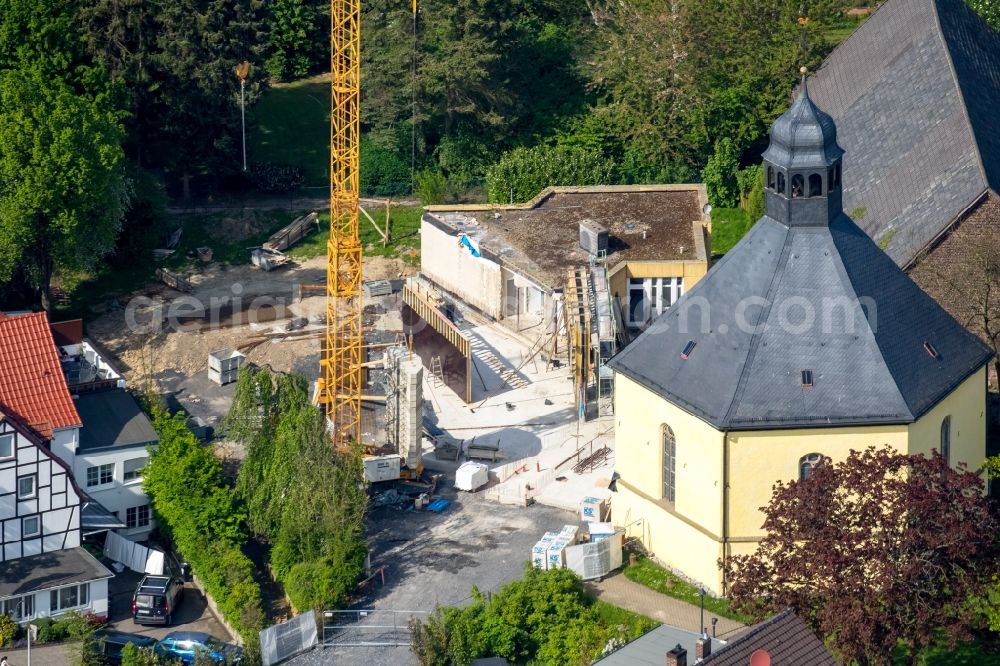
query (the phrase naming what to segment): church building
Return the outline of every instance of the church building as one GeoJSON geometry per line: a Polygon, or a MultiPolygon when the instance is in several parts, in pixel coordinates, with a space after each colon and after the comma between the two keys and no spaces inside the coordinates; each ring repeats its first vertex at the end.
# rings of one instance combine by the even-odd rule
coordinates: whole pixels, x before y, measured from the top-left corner
{"type": "Polygon", "coordinates": [[[841,461],[852,450],[888,445],[903,453],[941,453],[951,463],[977,468],[985,458],[986,369],[993,353],[916,285],[843,210],[842,150],[833,120],[810,100],[805,80],[798,99],[772,126],[770,145],[764,155],[766,214],[697,284],[609,363],[615,372],[616,491],[612,498],[612,521],[640,540],[658,559],[719,595],[726,591],[718,560],[754,551],[763,534],[761,508],[769,502],[774,482],[807,477],[822,455],[841,461]]]}

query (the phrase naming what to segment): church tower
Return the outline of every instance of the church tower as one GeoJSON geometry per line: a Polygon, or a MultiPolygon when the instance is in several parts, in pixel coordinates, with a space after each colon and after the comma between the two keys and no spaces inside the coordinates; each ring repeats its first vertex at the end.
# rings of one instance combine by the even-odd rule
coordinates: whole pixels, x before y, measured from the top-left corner
{"type": "Polygon", "coordinates": [[[806,77],[803,76],[800,95],[788,111],[776,120],[772,128],[770,145],[763,155],[765,175],[765,208],[767,216],[787,226],[826,226],[842,212],[841,163],[844,151],[837,143],[836,127],[831,117],[816,106],[809,97],[806,77]]]}

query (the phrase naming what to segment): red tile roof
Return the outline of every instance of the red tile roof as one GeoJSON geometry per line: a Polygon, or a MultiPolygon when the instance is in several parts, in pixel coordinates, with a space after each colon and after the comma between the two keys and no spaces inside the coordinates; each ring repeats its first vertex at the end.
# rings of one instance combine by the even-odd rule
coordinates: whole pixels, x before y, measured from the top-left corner
{"type": "Polygon", "coordinates": [[[51,437],[53,430],[82,425],[63,374],[46,313],[42,312],[27,315],[7,316],[0,312],[0,406],[46,437],[51,437]]]}

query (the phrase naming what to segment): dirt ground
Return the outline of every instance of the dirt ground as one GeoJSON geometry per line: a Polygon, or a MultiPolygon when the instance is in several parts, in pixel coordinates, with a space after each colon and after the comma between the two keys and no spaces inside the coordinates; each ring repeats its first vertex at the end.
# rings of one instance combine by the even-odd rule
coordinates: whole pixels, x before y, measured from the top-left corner
{"type": "MultiPolygon", "coordinates": [[[[318,372],[319,337],[323,329],[325,297],[322,289],[303,289],[302,285],[323,285],[327,278],[325,257],[317,257],[267,273],[250,265],[226,266],[211,264],[182,275],[196,286],[192,294],[184,294],[159,284],[150,285],[132,295],[123,309],[106,313],[87,325],[87,334],[109,352],[134,389],[145,390],[149,388],[162,392],[171,378],[188,377],[206,373],[208,354],[213,351],[231,349],[268,334],[282,333],[293,318],[307,318],[309,323],[293,337],[270,339],[245,352],[249,361],[284,372],[294,370],[315,378],[318,372]],[[207,326],[200,325],[191,315],[199,310],[210,313],[207,326]],[[241,317],[242,325],[228,325],[233,317],[241,317]],[[154,323],[165,316],[166,321],[157,331],[154,323]]],[[[396,279],[412,274],[415,270],[397,258],[365,257],[364,280],[396,279]]]]}

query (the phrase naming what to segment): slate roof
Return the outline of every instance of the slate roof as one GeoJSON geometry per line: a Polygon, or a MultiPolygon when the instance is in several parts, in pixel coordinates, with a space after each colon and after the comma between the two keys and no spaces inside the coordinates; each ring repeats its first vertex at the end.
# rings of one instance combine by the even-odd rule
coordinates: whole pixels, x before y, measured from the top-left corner
{"type": "MultiPolygon", "coordinates": [[[[827,225],[808,205],[836,205],[838,192],[826,197],[789,198],[768,190],[768,210],[786,215],[782,221],[765,215],[700,281],[609,363],[610,367],[723,431],[842,425],[909,423],[915,421],[992,358],[992,351],[930,298],[838,207],[827,225]],[[807,205],[781,207],[781,200],[807,205]]],[[[779,132],[811,102],[805,94],[775,125],[779,132]]],[[[795,159],[800,139],[811,145],[815,137],[806,132],[781,154],[787,162],[795,159]]],[[[828,157],[836,146],[836,132],[822,132],[828,157]]]]}
{"type": "Polygon", "coordinates": [[[873,239],[888,239],[887,252],[900,266],[907,266],[989,189],[1000,192],[1000,122],[996,121],[1000,100],[1000,34],[992,30],[961,0],[888,0],[826,59],[809,84],[810,96],[836,121],[847,156],[844,161],[844,210],[865,209],[856,221],[873,239]]]}
{"type": "Polygon", "coordinates": [[[5,411],[15,416],[47,438],[51,438],[52,430],[79,426],[81,421],[69,392],[59,361],[46,313],[45,312],[11,316],[0,313],[0,403],[5,411]]]}
{"type": "MultiPolygon", "coordinates": [[[[786,610],[774,617],[754,626],[724,647],[712,653],[698,664],[714,666],[746,666],[751,663],[751,656],[759,650],[766,651],[770,657],[769,664],[780,665],[836,666],[837,662],[823,644],[791,610],[786,610]]],[[[689,654],[689,663],[693,663],[689,654]]]]}
{"type": "Polygon", "coordinates": [[[114,577],[110,571],[82,547],[74,547],[6,561],[0,569],[0,598],[20,595],[51,588],[114,577]]]}
{"type": "Polygon", "coordinates": [[[83,452],[118,447],[144,446],[158,442],[159,438],[146,415],[142,411],[133,397],[122,388],[83,394],[77,398],[76,405],[84,426],[80,431],[79,450],[83,452]]]}

